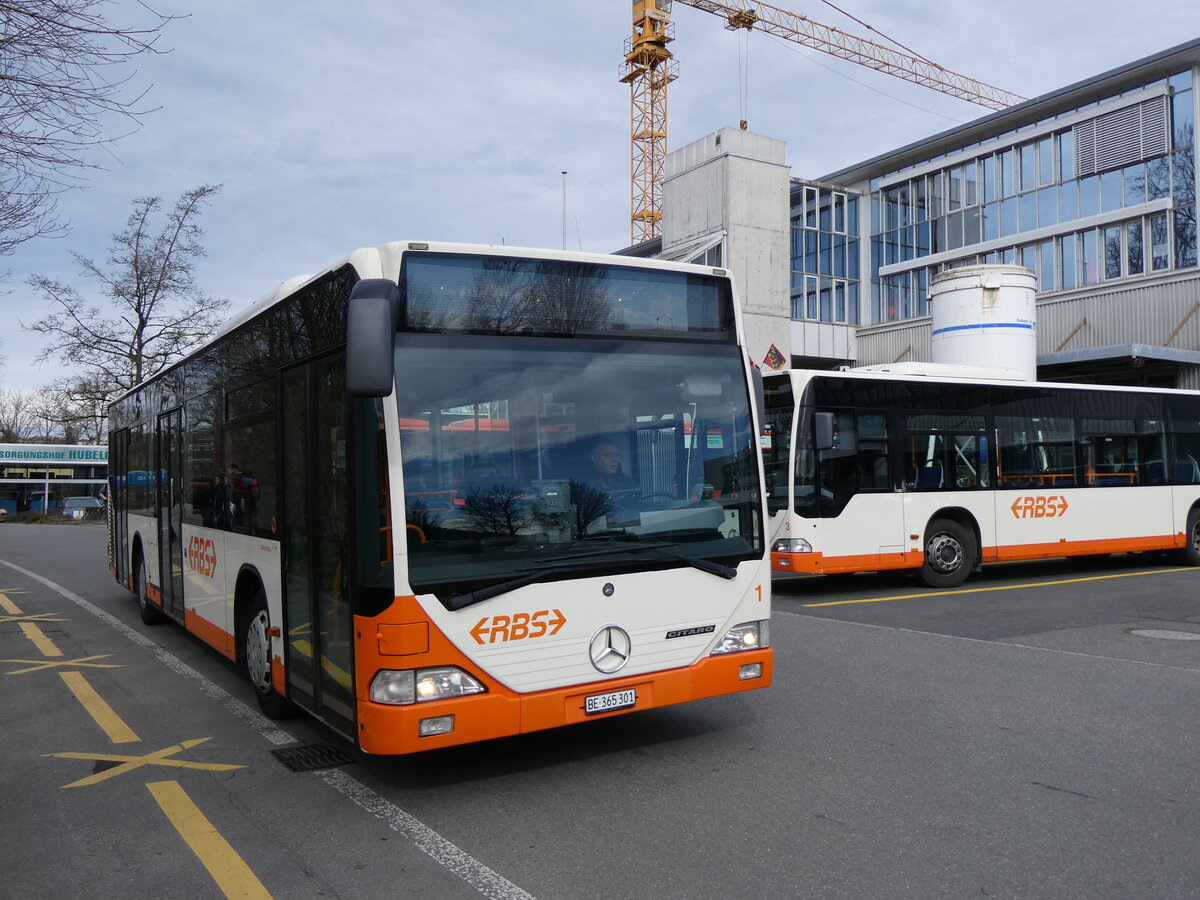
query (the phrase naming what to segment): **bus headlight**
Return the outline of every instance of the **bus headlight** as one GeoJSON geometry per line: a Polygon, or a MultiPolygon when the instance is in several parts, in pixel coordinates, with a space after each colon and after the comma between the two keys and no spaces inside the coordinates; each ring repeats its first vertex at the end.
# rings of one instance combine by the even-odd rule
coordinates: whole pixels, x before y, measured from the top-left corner
{"type": "Polygon", "coordinates": [[[776,540],[772,546],[772,552],[781,553],[805,553],[812,552],[811,544],[807,540],[799,538],[785,538],[776,540]]]}
{"type": "Polygon", "coordinates": [[[758,649],[769,646],[769,638],[768,621],[764,620],[740,624],[730,629],[709,655],[717,655],[748,650],[758,649]]]}
{"type": "Polygon", "coordinates": [[[471,676],[456,667],[438,667],[418,670],[382,670],[373,679],[370,689],[371,701],[392,705],[406,705],[428,701],[445,699],[484,692],[484,686],[471,676]]]}

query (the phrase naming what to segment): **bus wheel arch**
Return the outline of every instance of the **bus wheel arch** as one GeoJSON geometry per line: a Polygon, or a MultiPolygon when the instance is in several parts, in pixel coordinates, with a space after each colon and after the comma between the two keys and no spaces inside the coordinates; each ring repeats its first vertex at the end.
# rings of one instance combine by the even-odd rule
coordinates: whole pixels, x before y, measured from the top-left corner
{"type": "Polygon", "coordinates": [[[1187,514],[1184,546],[1178,553],[1179,562],[1194,566],[1200,566],[1200,501],[1192,505],[1187,514]]]}
{"type": "Polygon", "coordinates": [[[926,527],[922,546],[923,560],[918,574],[922,581],[931,587],[955,587],[963,583],[978,564],[980,541],[978,526],[973,517],[962,510],[940,510],[931,517],[926,527]]]}
{"type": "Polygon", "coordinates": [[[270,718],[287,718],[296,711],[292,703],[275,689],[272,678],[271,632],[273,628],[270,618],[266,592],[258,572],[247,566],[239,572],[235,590],[235,620],[237,624],[237,658],[253,688],[261,711],[270,718]]]}
{"type": "Polygon", "coordinates": [[[144,551],[140,538],[135,537],[131,554],[131,573],[133,593],[138,604],[140,617],[143,624],[151,626],[161,624],[166,621],[166,617],[159,608],[150,601],[148,591],[148,582],[144,551]]]}

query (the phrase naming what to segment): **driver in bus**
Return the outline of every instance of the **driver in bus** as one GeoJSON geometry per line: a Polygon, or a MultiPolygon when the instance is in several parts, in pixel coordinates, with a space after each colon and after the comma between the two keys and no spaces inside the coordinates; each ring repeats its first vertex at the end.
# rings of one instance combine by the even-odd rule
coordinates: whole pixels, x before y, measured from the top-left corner
{"type": "Polygon", "coordinates": [[[587,479],[591,484],[606,491],[626,491],[636,489],[638,485],[635,479],[621,471],[621,462],[619,448],[610,440],[603,438],[594,443],[589,455],[592,467],[587,479]]]}

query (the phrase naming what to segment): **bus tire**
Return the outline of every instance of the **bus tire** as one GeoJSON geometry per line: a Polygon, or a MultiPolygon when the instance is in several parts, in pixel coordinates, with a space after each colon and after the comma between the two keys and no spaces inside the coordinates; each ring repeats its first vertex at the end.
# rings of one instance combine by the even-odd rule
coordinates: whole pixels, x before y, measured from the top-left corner
{"type": "Polygon", "coordinates": [[[970,530],[957,522],[947,519],[936,519],[931,521],[926,531],[924,560],[918,575],[926,585],[933,587],[955,587],[963,583],[976,564],[976,553],[975,542],[970,530]]]}
{"type": "Polygon", "coordinates": [[[1179,558],[1182,563],[1194,566],[1200,566],[1200,509],[1191,509],[1188,514],[1185,538],[1186,543],[1179,553],[1179,558]]]}
{"type": "Polygon", "coordinates": [[[273,719],[287,718],[295,714],[296,708],[289,700],[274,689],[271,674],[271,656],[270,623],[265,596],[260,586],[249,599],[248,611],[243,628],[243,662],[246,673],[254,689],[259,706],[264,715],[273,719]]]}
{"type": "Polygon", "coordinates": [[[138,603],[140,618],[145,625],[151,626],[164,623],[166,618],[159,608],[155,607],[149,599],[145,561],[140,551],[135,555],[134,566],[134,593],[138,603]]]}

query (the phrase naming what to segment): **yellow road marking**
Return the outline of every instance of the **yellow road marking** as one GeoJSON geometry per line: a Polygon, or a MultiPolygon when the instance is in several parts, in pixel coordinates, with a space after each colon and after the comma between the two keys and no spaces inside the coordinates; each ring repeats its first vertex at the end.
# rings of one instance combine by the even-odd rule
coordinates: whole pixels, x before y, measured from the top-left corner
{"type": "Polygon", "coordinates": [[[11,601],[4,592],[0,592],[0,607],[12,615],[21,615],[21,610],[15,605],[11,601]]]}
{"type": "Polygon", "coordinates": [[[26,636],[45,657],[63,657],[63,651],[56,646],[52,640],[42,633],[38,625],[32,622],[21,621],[19,626],[26,636]]]}
{"type": "Polygon", "coordinates": [[[989,587],[967,588],[952,590],[937,590],[912,594],[803,604],[805,608],[810,608],[867,603],[889,602],[896,600],[943,596],[958,594],[980,593],[1038,587],[1045,587],[1121,578],[1197,571],[1190,568],[1172,568],[1142,572],[1120,573],[1033,583],[1009,584],[989,587]]]}
{"type": "Polygon", "coordinates": [[[4,674],[13,675],[24,674],[50,668],[64,666],[73,666],[97,668],[113,668],[124,667],[123,664],[107,664],[91,662],[94,660],[106,658],[111,654],[101,654],[70,660],[52,661],[48,660],[42,661],[23,659],[0,659],[0,662],[27,664],[27,668],[11,671],[4,674]]]}
{"type": "Polygon", "coordinates": [[[54,622],[65,621],[65,619],[59,618],[53,613],[29,614],[23,614],[18,613],[8,616],[0,616],[0,623],[19,621],[45,621],[54,622]]]}
{"type": "Polygon", "coordinates": [[[205,738],[188,740],[176,745],[141,756],[133,756],[112,754],[71,752],[43,754],[50,757],[119,762],[119,765],[64,786],[63,789],[82,786],[90,786],[145,765],[153,765],[214,771],[226,771],[246,767],[242,765],[202,763],[167,758],[186,749],[192,748],[211,739],[205,738]]]}
{"type": "Polygon", "coordinates": [[[114,744],[141,741],[136,734],[97,693],[81,672],[70,671],[58,673],[84,708],[93,718],[114,744]]]}
{"type": "Polygon", "coordinates": [[[147,782],[147,787],[171,823],[207,870],[225,896],[231,898],[271,898],[270,894],[236,851],[220,834],[189,797],[177,781],[147,782]]]}

